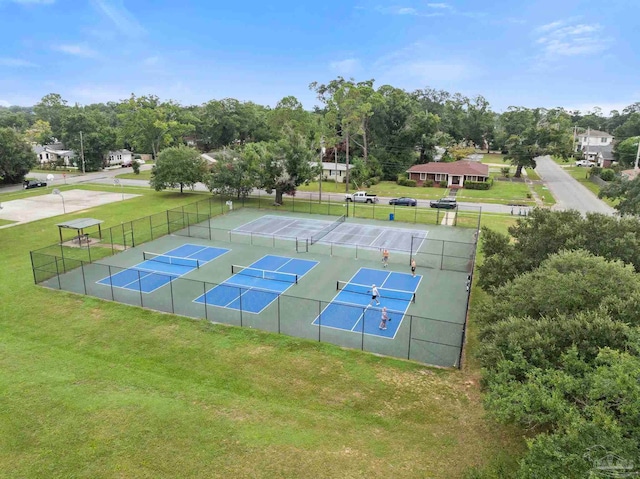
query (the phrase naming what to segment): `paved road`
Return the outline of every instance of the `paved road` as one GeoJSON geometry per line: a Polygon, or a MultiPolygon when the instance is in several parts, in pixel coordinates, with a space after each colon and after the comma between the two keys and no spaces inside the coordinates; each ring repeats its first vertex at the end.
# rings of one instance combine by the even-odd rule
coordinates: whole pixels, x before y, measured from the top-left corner
{"type": "Polygon", "coordinates": [[[614,209],[605,203],[584,186],[577,181],[550,158],[551,157],[540,157],[536,159],[537,166],[536,171],[542,178],[545,184],[556,199],[556,205],[554,209],[564,210],[571,209],[579,210],[582,214],[589,212],[594,212],[612,215],[616,213],[614,209]]]}

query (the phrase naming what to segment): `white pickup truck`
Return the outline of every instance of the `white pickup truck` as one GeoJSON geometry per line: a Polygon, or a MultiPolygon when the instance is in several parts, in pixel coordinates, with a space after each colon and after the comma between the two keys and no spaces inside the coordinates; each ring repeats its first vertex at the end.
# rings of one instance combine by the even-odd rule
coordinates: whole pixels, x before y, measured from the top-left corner
{"type": "Polygon", "coordinates": [[[377,203],[379,200],[376,195],[372,194],[368,194],[367,192],[363,191],[359,191],[352,194],[345,195],[345,200],[348,202],[354,201],[352,202],[373,203],[377,203]]]}

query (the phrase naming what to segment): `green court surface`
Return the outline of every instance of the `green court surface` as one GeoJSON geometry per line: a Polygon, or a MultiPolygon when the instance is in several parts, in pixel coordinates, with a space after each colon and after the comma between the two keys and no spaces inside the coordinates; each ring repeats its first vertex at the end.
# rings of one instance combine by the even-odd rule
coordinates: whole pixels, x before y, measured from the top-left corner
{"type": "MultiPolygon", "coordinates": [[[[319,215],[243,208],[236,211],[196,222],[183,218],[183,224],[175,226],[179,219],[167,217],[171,233],[90,263],[71,259],[71,255],[51,261],[44,258],[34,260],[36,282],[47,286],[165,312],[232,325],[259,329],[446,367],[459,367],[468,301],[467,281],[475,249],[474,230],[447,226],[413,224],[352,218],[336,223],[336,216],[319,215]],[[415,300],[394,317],[393,335],[372,326],[370,321],[379,321],[378,312],[356,303],[341,306],[361,311],[365,326],[352,330],[322,324],[322,312],[336,299],[338,281],[348,281],[364,268],[375,277],[379,269],[382,276],[411,277],[410,257],[417,261],[415,300]],[[176,269],[177,273],[167,273],[167,265],[155,269],[152,262],[144,261],[144,252],[160,254],[184,249],[218,251],[204,262],[176,269]],[[237,272],[244,269],[232,266],[272,264],[277,265],[260,278],[238,282],[237,272]],[[297,279],[282,285],[296,269],[286,270],[293,263],[306,265],[297,279]],[[390,250],[389,266],[384,269],[381,260],[381,248],[390,250]]],[[[105,244],[95,249],[106,251],[105,244]]],[[[382,303],[386,300],[383,288],[382,303]]]]}

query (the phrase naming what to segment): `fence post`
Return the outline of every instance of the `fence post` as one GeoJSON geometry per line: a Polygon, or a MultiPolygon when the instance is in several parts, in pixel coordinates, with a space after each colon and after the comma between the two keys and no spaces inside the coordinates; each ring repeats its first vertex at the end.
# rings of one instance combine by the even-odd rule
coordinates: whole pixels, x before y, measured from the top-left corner
{"type": "Polygon", "coordinates": [[[322,301],[318,301],[318,342],[321,342],[321,309],[322,301]]]}
{"type": "Polygon", "coordinates": [[[151,240],[153,240],[154,239],[153,234],[153,230],[152,215],[149,216],[150,235],[151,240]]]}
{"type": "Polygon", "coordinates": [[[203,293],[205,312],[205,318],[207,321],[209,320],[208,315],[207,299],[206,294],[207,293],[206,282],[203,282],[203,293]]]}
{"type": "Polygon", "coordinates": [[[123,241],[123,245],[125,251],[126,249],[126,240],[124,228],[124,224],[122,221],[121,226],[123,241]]]}
{"type": "Polygon", "coordinates": [[[113,279],[111,271],[111,265],[108,265],[108,270],[110,287],[112,299],[113,302],[114,298],[113,283],[113,279]]]}
{"type": "Polygon", "coordinates": [[[172,314],[176,313],[175,312],[174,304],[174,300],[172,282],[171,277],[169,282],[170,286],[170,293],[172,310],[172,314]]]}
{"type": "Polygon", "coordinates": [[[365,320],[366,308],[364,308],[363,311],[362,318],[363,324],[362,328],[361,341],[361,350],[364,351],[364,338],[365,324],[365,320]]]}
{"type": "Polygon", "coordinates": [[[441,271],[443,269],[444,251],[444,240],[442,240],[441,256],[441,260],[440,269],[441,271]]]}
{"type": "Polygon", "coordinates": [[[140,270],[137,270],[138,278],[139,291],[140,297],[141,307],[144,307],[143,300],[142,286],[141,279],[140,270]]]}
{"type": "Polygon", "coordinates": [[[166,210],[167,222],[167,234],[170,234],[171,232],[170,221],[169,214],[169,210],[166,210]]]}
{"type": "Polygon", "coordinates": [[[83,282],[84,294],[87,295],[87,290],[85,274],[84,269],[84,262],[81,261],[81,269],[83,282]]]}
{"type": "Polygon", "coordinates": [[[242,297],[243,291],[242,293],[242,288],[238,288],[239,290],[239,299],[240,317],[240,326],[243,327],[243,318],[242,301],[242,297]]]}
{"type": "Polygon", "coordinates": [[[409,329],[408,346],[408,350],[407,359],[410,359],[411,342],[412,338],[412,329],[413,315],[410,315],[409,318],[409,329]]]}
{"type": "Polygon", "coordinates": [[[281,334],[281,330],[280,311],[280,295],[278,295],[277,298],[277,309],[278,327],[278,333],[281,334]]]}
{"type": "Polygon", "coordinates": [[[36,269],[33,256],[33,251],[30,251],[30,255],[32,267],[32,271],[34,279],[34,283],[37,284],[38,284],[37,278],[36,269]]]}
{"type": "Polygon", "coordinates": [[[59,287],[59,289],[63,289],[61,288],[60,275],[58,265],[58,258],[56,257],[55,256],[56,274],[57,278],[59,287]]]}

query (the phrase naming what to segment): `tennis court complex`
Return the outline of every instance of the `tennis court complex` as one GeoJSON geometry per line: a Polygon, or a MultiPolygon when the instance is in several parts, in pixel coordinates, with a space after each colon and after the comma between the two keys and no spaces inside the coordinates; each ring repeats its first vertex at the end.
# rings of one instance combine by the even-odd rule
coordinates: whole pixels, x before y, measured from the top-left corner
{"type": "Polygon", "coordinates": [[[458,367],[460,363],[469,293],[467,288],[475,247],[475,230],[469,229],[321,215],[242,208],[230,212],[209,200],[190,208],[177,209],[105,230],[78,248],[64,242],[31,254],[36,284],[136,306],[230,325],[253,328],[448,367],[458,367]],[[372,287],[375,283],[379,293],[379,305],[372,301],[372,287]],[[380,328],[383,307],[389,318],[385,329],[380,328]],[[386,268],[382,261],[382,248],[391,252],[386,268]],[[418,264],[415,277],[408,266],[412,258],[418,264]]]}

